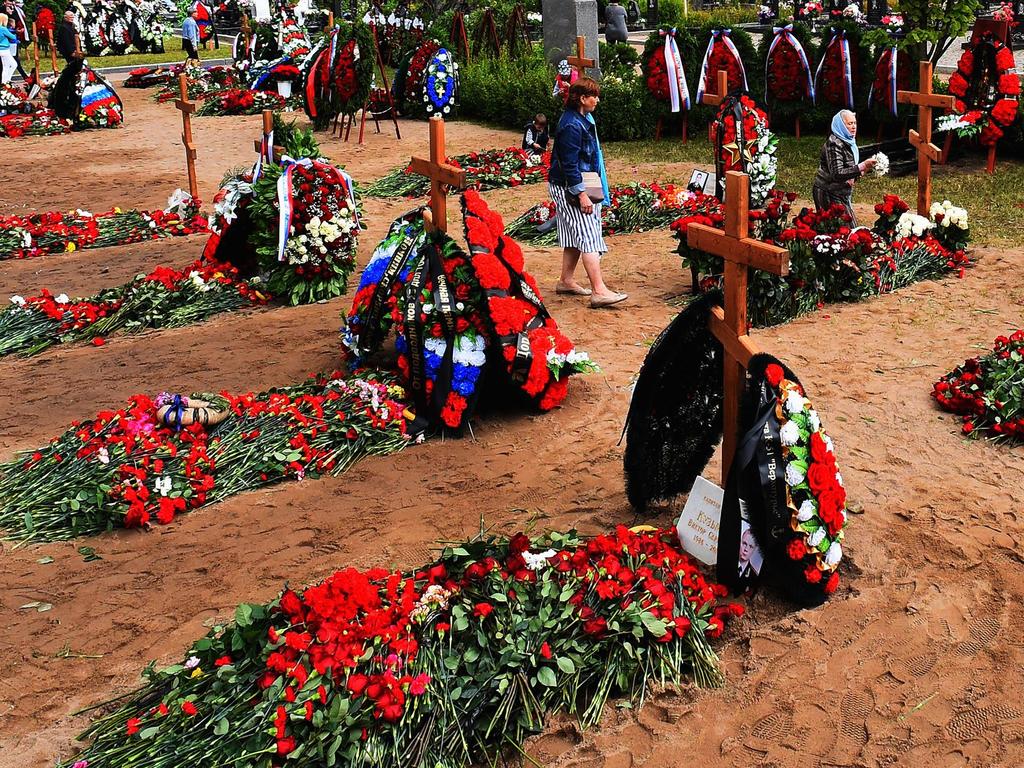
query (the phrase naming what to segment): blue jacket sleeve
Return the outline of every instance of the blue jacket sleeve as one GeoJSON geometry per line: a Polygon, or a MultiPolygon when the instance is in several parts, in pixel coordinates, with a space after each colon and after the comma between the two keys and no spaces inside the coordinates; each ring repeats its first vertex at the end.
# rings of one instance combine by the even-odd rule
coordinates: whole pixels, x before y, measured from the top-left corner
{"type": "Polygon", "coordinates": [[[0,48],[2,48],[6,51],[7,47],[11,45],[15,45],[19,42],[17,38],[7,27],[0,27],[0,48]]]}
{"type": "Polygon", "coordinates": [[[575,120],[564,125],[560,125],[558,134],[556,137],[554,150],[557,155],[558,163],[565,178],[567,189],[571,194],[578,194],[585,190],[579,165],[579,156],[582,143],[582,126],[575,120]]]}

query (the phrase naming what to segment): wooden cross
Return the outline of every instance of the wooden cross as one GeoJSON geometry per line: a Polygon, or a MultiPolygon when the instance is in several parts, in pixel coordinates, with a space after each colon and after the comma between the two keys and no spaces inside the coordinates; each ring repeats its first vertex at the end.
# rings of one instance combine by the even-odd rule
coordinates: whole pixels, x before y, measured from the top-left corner
{"type": "Polygon", "coordinates": [[[739,409],[745,386],[745,372],[751,358],[759,351],[748,335],[747,310],[748,267],[759,269],[781,276],[789,273],[789,254],[787,250],[749,237],[749,176],[736,170],[726,173],[725,232],[702,224],[690,224],[687,230],[687,244],[692,248],[724,258],[724,309],[713,306],[709,324],[710,330],[723,346],[724,381],[722,482],[724,487],[735,451],[739,427],[739,409]]]}
{"type": "Polygon", "coordinates": [[[567,57],[567,63],[576,69],[581,76],[586,75],[586,69],[591,68],[595,66],[595,61],[589,58],[585,58],[585,37],[577,34],[576,41],[576,55],[567,57]]]}
{"type": "Polygon", "coordinates": [[[175,102],[175,106],[182,114],[182,122],[183,126],[182,139],[185,150],[190,193],[195,200],[199,199],[198,187],[195,164],[197,154],[192,135],[191,116],[196,110],[196,104],[188,99],[188,83],[186,75],[183,71],[179,76],[179,84],[180,98],[175,102]]]}
{"type": "Polygon", "coordinates": [[[931,162],[939,161],[942,153],[939,147],[931,143],[932,133],[932,109],[937,108],[951,110],[956,102],[953,96],[932,93],[933,77],[932,79],[933,65],[928,61],[922,61],[919,66],[920,78],[919,91],[900,90],[897,94],[897,103],[912,104],[918,106],[918,128],[909,130],[909,143],[916,148],[918,155],[918,196],[917,209],[920,216],[928,217],[931,203],[931,162]]]}
{"type": "Polygon", "coordinates": [[[413,157],[410,164],[411,171],[430,179],[431,185],[429,210],[431,216],[427,220],[427,228],[447,232],[446,187],[459,189],[465,186],[466,172],[461,169],[446,163],[445,146],[445,124],[441,116],[435,115],[429,119],[430,160],[413,157]]]}
{"type": "MultiPolygon", "coordinates": [[[[717,73],[716,82],[716,89],[714,92],[706,90],[701,97],[701,103],[711,107],[718,107],[728,97],[728,74],[726,70],[719,69],[717,73]]],[[[708,138],[710,143],[714,144],[713,134],[714,126],[714,120],[708,125],[708,138]]]]}
{"type": "MultiPolygon", "coordinates": [[[[262,156],[264,151],[263,140],[271,140],[271,136],[274,124],[273,117],[274,114],[272,110],[264,110],[262,113],[262,131],[263,139],[254,140],[254,150],[262,156]]],[[[279,161],[283,148],[275,145],[272,149],[274,162],[279,161]]],[[[265,161],[270,158],[264,157],[265,161]]]]}

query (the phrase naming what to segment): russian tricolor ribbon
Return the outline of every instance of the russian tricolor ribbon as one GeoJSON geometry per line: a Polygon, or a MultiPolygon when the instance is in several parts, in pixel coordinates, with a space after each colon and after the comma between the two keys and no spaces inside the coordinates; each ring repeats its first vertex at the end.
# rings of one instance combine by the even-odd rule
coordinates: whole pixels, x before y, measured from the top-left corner
{"type": "Polygon", "coordinates": [[[737,49],[730,36],[732,30],[727,28],[720,30],[714,28],[711,32],[711,37],[700,68],[700,76],[695,100],[700,104],[706,89],[708,74],[708,63],[716,41],[720,39],[733,56],[739,68],[743,81],[743,90],[749,90],[744,65],[737,49]]]}
{"type": "Polygon", "coordinates": [[[844,87],[847,109],[854,109],[854,104],[852,72],[849,44],[845,31],[830,28],[833,36],[826,49],[815,75],[815,85],[816,91],[820,92],[821,87],[820,78],[823,66],[833,45],[838,43],[843,67],[844,87]]]}
{"type": "Polygon", "coordinates": [[[671,108],[672,113],[677,113],[682,110],[690,110],[690,96],[681,58],[676,39],[676,27],[669,30],[661,30],[660,35],[665,38],[664,53],[671,108]]]}
{"type": "Polygon", "coordinates": [[[800,60],[807,79],[807,93],[813,103],[815,96],[815,89],[809,62],[805,50],[800,42],[792,33],[794,25],[789,24],[782,27],[773,27],[774,38],[768,50],[765,66],[765,79],[766,83],[765,94],[765,102],[768,103],[768,67],[773,53],[778,44],[784,40],[792,45],[800,60]]]}
{"type": "Polygon", "coordinates": [[[298,160],[286,156],[281,160],[284,170],[277,182],[277,192],[279,207],[279,230],[278,257],[279,261],[285,261],[285,249],[290,235],[294,206],[292,182],[292,176],[295,168],[299,166],[308,168],[313,165],[313,160],[309,158],[302,158],[298,160]]]}
{"type": "Polygon", "coordinates": [[[260,151],[252,172],[253,184],[260,178],[264,161],[270,163],[274,163],[273,148],[273,138],[274,134],[273,129],[268,133],[262,135],[260,151]]]}

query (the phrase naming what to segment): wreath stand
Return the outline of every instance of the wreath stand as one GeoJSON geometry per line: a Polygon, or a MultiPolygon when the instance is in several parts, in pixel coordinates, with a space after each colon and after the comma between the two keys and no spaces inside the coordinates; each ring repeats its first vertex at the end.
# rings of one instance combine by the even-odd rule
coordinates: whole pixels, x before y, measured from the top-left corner
{"type": "Polygon", "coordinates": [[[451,27],[449,33],[449,41],[452,47],[456,49],[459,54],[467,65],[471,63],[471,53],[465,25],[464,15],[460,10],[454,14],[451,27]]]}
{"type": "Polygon", "coordinates": [[[474,44],[477,54],[482,56],[484,52],[484,47],[489,47],[493,56],[498,57],[501,53],[501,45],[496,26],[492,9],[488,7],[485,11],[475,35],[474,44]]]}
{"type": "Polygon", "coordinates": [[[522,4],[518,3],[514,8],[508,20],[505,31],[505,36],[510,56],[515,56],[520,49],[530,51],[530,41],[525,10],[522,4]]]}
{"type": "MultiPolygon", "coordinates": [[[[688,143],[688,110],[681,111],[682,117],[681,131],[682,143],[684,145],[688,143]]],[[[660,141],[663,135],[664,121],[664,117],[660,115],[655,127],[655,140],[660,141]]]]}
{"type": "MultiPolygon", "coordinates": [[[[371,23],[370,28],[374,46],[374,55],[378,71],[388,103],[387,113],[390,117],[395,129],[396,138],[401,140],[400,130],[397,120],[394,99],[388,80],[385,65],[380,50],[376,26],[371,23]]],[[[367,112],[371,111],[372,116],[375,123],[377,133],[381,132],[379,119],[380,115],[370,110],[373,92],[372,88],[362,109],[358,140],[358,144],[363,144],[364,134],[367,112]]],[[[355,115],[351,115],[349,121],[348,130],[350,131],[355,115]]],[[[344,139],[348,142],[348,131],[344,139]]]]}

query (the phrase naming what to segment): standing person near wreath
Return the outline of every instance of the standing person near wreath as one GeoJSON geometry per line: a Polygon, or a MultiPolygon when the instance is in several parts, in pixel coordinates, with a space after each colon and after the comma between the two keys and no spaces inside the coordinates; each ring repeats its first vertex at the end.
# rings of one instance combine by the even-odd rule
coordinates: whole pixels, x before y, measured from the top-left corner
{"type": "Polygon", "coordinates": [[[14,53],[17,49],[17,36],[8,28],[9,18],[6,13],[0,13],[0,81],[4,85],[9,84],[17,66],[17,62],[14,53]]]}
{"type": "Polygon", "coordinates": [[[76,54],[76,37],[77,31],[75,27],[75,14],[71,11],[66,11],[63,17],[63,20],[56,33],[55,46],[57,50],[67,63],[70,63],[76,54]]]}
{"type": "Polygon", "coordinates": [[[182,28],[182,47],[188,57],[186,63],[197,62],[200,58],[198,53],[199,41],[199,28],[196,18],[198,14],[197,10],[193,9],[184,20],[182,28]]]}
{"type": "Polygon", "coordinates": [[[601,203],[610,197],[593,113],[599,102],[600,87],[590,77],[580,77],[568,89],[566,109],[559,121],[554,141],[549,178],[549,194],[555,205],[557,230],[560,244],[563,248],[561,276],[556,285],[556,293],[590,296],[590,308],[601,308],[618,304],[627,298],[626,294],[613,291],[603,281],[599,258],[607,249],[602,236],[601,203]],[[581,260],[592,288],[587,290],[577,282],[575,275],[576,266],[581,260]]]}
{"type": "Polygon", "coordinates": [[[876,163],[874,157],[860,162],[859,151],[856,143],[857,119],[854,111],[842,110],[833,117],[831,131],[821,151],[819,166],[814,182],[812,192],[814,203],[819,212],[827,210],[836,203],[844,206],[855,227],[856,219],[852,207],[852,190],[856,179],[872,169],[876,163]]]}

